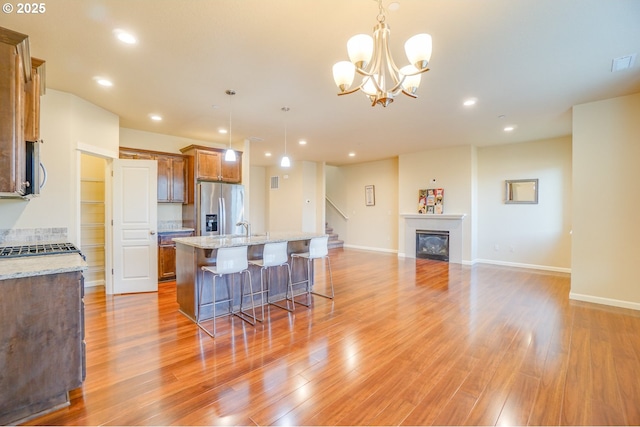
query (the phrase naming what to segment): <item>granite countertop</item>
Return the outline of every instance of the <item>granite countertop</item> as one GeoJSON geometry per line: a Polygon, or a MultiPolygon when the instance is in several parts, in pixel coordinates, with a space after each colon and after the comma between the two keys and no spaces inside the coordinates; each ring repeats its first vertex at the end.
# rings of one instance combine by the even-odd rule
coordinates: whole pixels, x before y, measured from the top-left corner
{"type": "Polygon", "coordinates": [[[216,249],[226,247],[260,245],[274,242],[308,240],[314,237],[320,237],[326,234],[309,233],[305,232],[275,232],[273,233],[252,235],[248,237],[241,235],[205,236],[201,236],[174,238],[174,242],[202,249],[216,249]]]}
{"type": "Polygon", "coordinates": [[[79,253],[71,253],[69,254],[63,254],[19,257],[0,260],[0,280],[62,273],[87,270],[88,266],[86,262],[79,253]]]}

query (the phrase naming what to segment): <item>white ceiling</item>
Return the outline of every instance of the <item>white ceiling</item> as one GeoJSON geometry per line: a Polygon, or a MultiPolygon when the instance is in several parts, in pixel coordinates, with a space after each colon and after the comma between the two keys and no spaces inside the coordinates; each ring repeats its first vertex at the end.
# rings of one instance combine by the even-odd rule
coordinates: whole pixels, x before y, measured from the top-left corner
{"type": "Polygon", "coordinates": [[[404,65],[403,42],[413,34],[427,32],[433,36],[433,53],[428,74],[424,74],[417,100],[401,95],[390,107],[372,106],[362,93],[338,97],[330,69],[335,62],[347,59],[346,42],[355,33],[371,34],[379,10],[373,0],[53,0],[45,3],[45,13],[28,15],[13,13],[0,15],[0,25],[30,36],[32,56],[47,60],[47,87],[72,93],[118,115],[123,127],[212,142],[228,143],[228,136],[218,134],[217,129],[228,127],[230,107],[226,89],[237,90],[231,104],[233,142],[251,137],[252,165],[276,164],[283,152],[286,115],[288,152],[293,160],[323,161],[335,165],[376,160],[437,147],[473,144],[479,146],[570,136],[572,105],[640,92],[640,58],[631,69],[611,73],[613,58],[640,52],[640,0],[400,0],[400,9],[387,12],[393,54],[397,64],[404,65]],[[135,46],[125,45],[115,39],[113,29],[129,30],[140,40],[135,46]],[[95,84],[95,76],[110,78],[115,86],[106,89],[95,84]],[[474,108],[463,108],[462,103],[468,96],[479,99],[474,108]],[[152,112],[165,117],[159,124],[148,119],[152,112]],[[517,128],[508,134],[501,129],[512,124],[517,128]],[[296,144],[301,137],[309,141],[305,147],[296,144]],[[264,157],[265,150],[274,153],[271,159],[264,157]],[[281,112],[283,106],[291,107],[288,113],[281,112]]]}

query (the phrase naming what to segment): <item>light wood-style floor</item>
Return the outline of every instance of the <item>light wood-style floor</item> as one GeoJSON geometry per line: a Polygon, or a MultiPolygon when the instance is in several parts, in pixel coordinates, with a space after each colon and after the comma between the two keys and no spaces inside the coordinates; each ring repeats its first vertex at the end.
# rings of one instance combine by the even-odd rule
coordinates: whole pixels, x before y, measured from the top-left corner
{"type": "Polygon", "coordinates": [[[30,424],[63,425],[555,425],[640,425],[640,312],[569,301],[570,279],[568,275],[485,265],[472,267],[427,260],[399,259],[394,255],[343,249],[330,250],[336,293],[334,302],[317,296],[311,309],[298,305],[293,315],[271,306],[266,323],[253,327],[236,318],[223,318],[218,325],[218,336],[212,340],[177,310],[174,283],[161,284],[159,293],[107,296],[100,290],[86,294],[87,382],[72,393],[72,406],[34,420],[30,424]]]}

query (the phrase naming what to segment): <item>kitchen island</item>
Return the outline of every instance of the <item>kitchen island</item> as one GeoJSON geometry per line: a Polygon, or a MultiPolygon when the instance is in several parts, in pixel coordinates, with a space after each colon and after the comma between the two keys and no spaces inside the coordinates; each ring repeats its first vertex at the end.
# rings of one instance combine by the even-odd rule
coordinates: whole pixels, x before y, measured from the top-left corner
{"type": "MultiPolygon", "coordinates": [[[[176,272],[177,300],[180,312],[195,322],[198,315],[198,308],[199,292],[202,275],[201,267],[207,265],[215,265],[218,248],[241,246],[248,246],[248,259],[261,259],[265,243],[288,241],[287,250],[288,254],[308,251],[310,238],[324,236],[322,234],[299,232],[281,232],[256,235],[252,235],[248,237],[240,235],[204,236],[177,238],[173,239],[176,244],[176,272]]],[[[283,299],[286,293],[287,275],[283,269],[272,270],[271,277],[270,290],[271,300],[283,299]]],[[[260,267],[249,265],[252,281],[252,288],[254,293],[260,289],[260,267]]],[[[299,281],[306,277],[306,268],[301,262],[292,267],[292,282],[299,281]]],[[[211,285],[211,276],[208,274],[207,281],[208,286],[204,287],[202,298],[203,304],[212,302],[211,285]]],[[[216,286],[216,300],[223,300],[228,298],[228,286],[216,286]]],[[[203,308],[202,319],[212,318],[212,308],[209,304],[203,308]]],[[[235,286],[233,307],[237,308],[240,302],[239,291],[239,285],[235,286]]],[[[220,313],[225,313],[226,304],[222,304],[215,309],[220,313]]],[[[225,277],[226,284],[232,284],[233,278],[225,277]]],[[[257,295],[254,302],[257,306],[261,301],[257,295]]],[[[240,278],[236,277],[235,281],[238,285],[240,278]]],[[[216,283],[222,283],[219,278],[216,283]]]]}

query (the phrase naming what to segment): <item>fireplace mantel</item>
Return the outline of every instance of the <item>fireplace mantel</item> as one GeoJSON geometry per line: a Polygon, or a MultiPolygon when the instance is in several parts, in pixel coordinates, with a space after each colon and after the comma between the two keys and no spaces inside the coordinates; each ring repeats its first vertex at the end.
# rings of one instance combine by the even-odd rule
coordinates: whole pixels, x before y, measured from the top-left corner
{"type": "Polygon", "coordinates": [[[423,214],[405,213],[399,216],[406,218],[418,219],[449,220],[461,220],[465,218],[466,214],[423,214]]]}
{"type": "Polygon", "coordinates": [[[425,214],[405,213],[399,215],[404,218],[405,226],[405,237],[404,241],[405,257],[410,258],[415,258],[416,249],[415,238],[416,230],[434,230],[449,231],[449,235],[450,239],[449,244],[449,262],[456,263],[462,263],[463,226],[462,225],[466,214],[425,214]]]}

